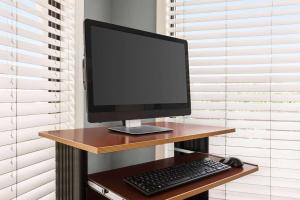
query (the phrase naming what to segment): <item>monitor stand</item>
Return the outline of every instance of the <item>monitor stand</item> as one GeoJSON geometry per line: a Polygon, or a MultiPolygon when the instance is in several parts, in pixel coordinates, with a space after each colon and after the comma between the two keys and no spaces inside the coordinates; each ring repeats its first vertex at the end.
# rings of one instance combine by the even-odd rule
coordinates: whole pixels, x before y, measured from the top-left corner
{"type": "Polygon", "coordinates": [[[125,120],[127,121],[123,121],[123,126],[114,127],[108,128],[109,130],[117,132],[125,133],[135,135],[147,134],[152,133],[164,132],[168,131],[172,131],[172,129],[168,128],[155,126],[147,125],[143,125],[141,124],[141,120],[125,120]]]}

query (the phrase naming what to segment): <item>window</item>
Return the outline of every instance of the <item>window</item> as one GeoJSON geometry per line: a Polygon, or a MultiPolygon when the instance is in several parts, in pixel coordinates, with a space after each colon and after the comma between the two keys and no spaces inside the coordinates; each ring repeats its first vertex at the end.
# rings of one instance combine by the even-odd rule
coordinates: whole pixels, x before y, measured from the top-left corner
{"type": "Polygon", "coordinates": [[[210,199],[253,200],[294,200],[300,198],[300,2],[292,0],[176,0],[167,0],[167,34],[177,37],[187,39],[189,43],[190,66],[192,105],[192,116],[185,121],[196,123],[233,127],[237,128],[237,132],[226,136],[214,137],[210,138],[210,152],[214,154],[238,157],[245,161],[259,164],[260,170],[255,174],[242,178],[210,191],[210,199]]]}
{"type": "Polygon", "coordinates": [[[72,128],[74,124],[74,17],[74,0],[0,0],[0,199],[7,199],[29,200],[38,199],[55,199],[55,145],[52,141],[38,137],[38,131],[72,128]]]}

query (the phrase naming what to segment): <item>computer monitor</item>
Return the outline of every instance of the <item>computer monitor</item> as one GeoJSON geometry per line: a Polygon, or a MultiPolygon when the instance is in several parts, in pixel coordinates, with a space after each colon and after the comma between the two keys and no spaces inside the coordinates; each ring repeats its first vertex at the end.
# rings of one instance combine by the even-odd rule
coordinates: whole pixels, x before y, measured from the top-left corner
{"type": "Polygon", "coordinates": [[[137,119],[188,115],[191,113],[190,94],[189,73],[188,50],[187,41],[175,38],[130,28],[97,21],[87,19],[85,22],[85,58],[88,108],[88,122],[100,122],[137,119]]]}

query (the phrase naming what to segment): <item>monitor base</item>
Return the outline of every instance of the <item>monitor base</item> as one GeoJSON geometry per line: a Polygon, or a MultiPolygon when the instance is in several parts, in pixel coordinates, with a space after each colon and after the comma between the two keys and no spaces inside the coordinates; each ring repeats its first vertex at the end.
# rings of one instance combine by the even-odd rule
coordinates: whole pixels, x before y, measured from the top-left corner
{"type": "Polygon", "coordinates": [[[155,126],[145,125],[140,125],[142,126],[130,127],[122,126],[107,128],[112,131],[124,133],[134,135],[140,135],[154,133],[163,132],[172,131],[172,129],[168,128],[155,126]]]}

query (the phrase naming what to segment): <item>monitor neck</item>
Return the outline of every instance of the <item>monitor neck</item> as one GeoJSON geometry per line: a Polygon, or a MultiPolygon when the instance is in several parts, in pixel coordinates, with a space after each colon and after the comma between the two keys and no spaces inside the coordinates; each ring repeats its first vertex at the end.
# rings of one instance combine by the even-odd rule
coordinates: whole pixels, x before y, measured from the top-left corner
{"type": "Polygon", "coordinates": [[[122,122],[123,126],[128,127],[140,127],[141,125],[141,120],[122,120],[122,122]]]}

